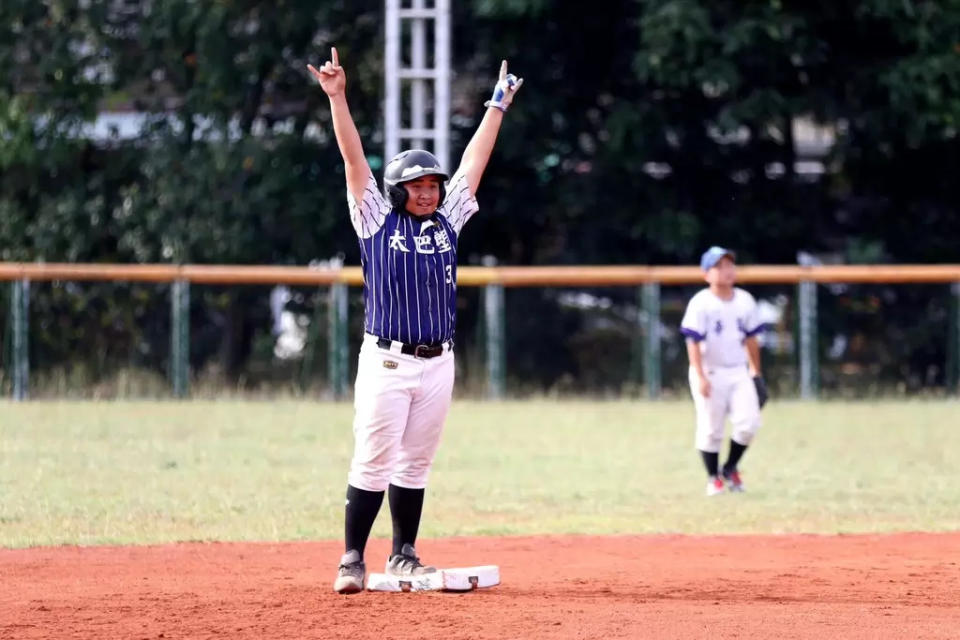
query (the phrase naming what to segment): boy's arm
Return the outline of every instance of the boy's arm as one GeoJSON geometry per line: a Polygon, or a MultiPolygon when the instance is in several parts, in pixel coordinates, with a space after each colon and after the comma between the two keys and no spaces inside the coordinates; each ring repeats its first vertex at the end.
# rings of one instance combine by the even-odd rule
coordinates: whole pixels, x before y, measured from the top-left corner
{"type": "Polygon", "coordinates": [[[745,296],[749,303],[749,307],[746,320],[745,335],[743,343],[748,359],[748,366],[751,377],[757,377],[762,376],[760,350],[758,336],[767,326],[761,322],[758,313],[758,307],[753,297],[748,292],[745,296]]]}
{"type": "Polygon", "coordinates": [[[711,386],[708,378],[703,368],[702,355],[699,342],[689,337],[686,342],[688,357],[691,368],[693,368],[698,377],[701,396],[710,397],[711,386]]]}
{"type": "Polygon", "coordinates": [[[745,339],[744,343],[748,358],[748,366],[757,392],[758,404],[761,410],[767,402],[769,396],[765,381],[762,375],[759,343],[755,335],[751,335],[745,339]]]}
{"type": "Polygon", "coordinates": [[[744,344],[748,359],[748,368],[752,377],[762,376],[761,362],[759,344],[755,334],[745,339],[744,344]]]}
{"type": "Polygon", "coordinates": [[[507,72],[507,63],[505,59],[501,65],[499,79],[490,102],[486,103],[488,108],[477,130],[464,150],[458,171],[465,174],[471,195],[475,195],[493,149],[505,112],[523,83],[523,79],[517,79],[507,72]]]}
{"type": "Polygon", "coordinates": [[[335,134],[341,153],[344,159],[346,184],[349,191],[357,202],[361,201],[369,180],[371,172],[363,151],[359,135],[349,110],[344,93],[335,98],[331,97],[330,102],[335,134]]]}
{"type": "Polygon", "coordinates": [[[329,99],[335,135],[344,162],[347,187],[357,203],[362,200],[371,172],[364,154],[360,137],[349,110],[345,94],[345,72],[340,65],[336,47],[331,47],[331,60],[322,65],[319,70],[308,64],[308,69],[318,81],[329,99]]]}

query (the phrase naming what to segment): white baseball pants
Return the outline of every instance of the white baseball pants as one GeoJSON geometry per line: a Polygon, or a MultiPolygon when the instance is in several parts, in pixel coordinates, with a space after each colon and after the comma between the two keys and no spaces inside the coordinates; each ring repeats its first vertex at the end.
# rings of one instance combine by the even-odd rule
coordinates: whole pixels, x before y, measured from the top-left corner
{"type": "Polygon", "coordinates": [[[742,445],[749,445],[761,425],[759,403],[755,385],[747,369],[745,365],[734,367],[704,367],[711,385],[710,397],[706,398],[701,395],[699,387],[699,379],[693,367],[689,368],[689,381],[696,411],[696,428],[695,443],[698,450],[708,452],[719,452],[723,441],[725,421],[728,414],[732,426],[731,439],[742,445]]]}
{"type": "Polygon", "coordinates": [[[400,487],[414,489],[425,488],[451,403],[454,378],[454,353],[449,350],[434,358],[424,359],[400,353],[397,343],[389,350],[377,347],[377,337],[366,334],[361,347],[355,386],[354,453],[348,477],[349,485],[368,491],[385,491],[390,483],[400,487]]]}

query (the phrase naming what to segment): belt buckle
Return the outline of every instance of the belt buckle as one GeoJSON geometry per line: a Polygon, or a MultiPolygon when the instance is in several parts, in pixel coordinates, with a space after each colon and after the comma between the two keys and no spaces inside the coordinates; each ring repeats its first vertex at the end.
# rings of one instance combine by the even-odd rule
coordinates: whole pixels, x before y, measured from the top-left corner
{"type": "Polygon", "coordinates": [[[428,358],[432,356],[428,355],[422,355],[420,350],[424,350],[425,353],[429,354],[429,350],[433,347],[426,345],[416,345],[414,352],[414,356],[418,358],[428,358]]]}

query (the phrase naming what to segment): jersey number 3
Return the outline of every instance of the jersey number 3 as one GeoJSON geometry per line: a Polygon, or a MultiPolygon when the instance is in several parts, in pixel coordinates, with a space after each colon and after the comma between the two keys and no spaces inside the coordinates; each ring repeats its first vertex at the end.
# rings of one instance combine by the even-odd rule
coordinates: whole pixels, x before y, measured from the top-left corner
{"type": "Polygon", "coordinates": [[[446,274],[445,281],[448,285],[453,283],[452,270],[452,265],[446,265],[445,270],[446,274]]]}

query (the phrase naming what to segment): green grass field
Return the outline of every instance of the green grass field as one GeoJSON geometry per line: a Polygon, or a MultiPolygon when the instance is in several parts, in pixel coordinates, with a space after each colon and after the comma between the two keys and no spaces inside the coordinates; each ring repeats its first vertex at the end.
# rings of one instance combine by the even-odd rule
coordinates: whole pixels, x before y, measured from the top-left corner
{"type": "MultiPolygon", "coordinates": [[[[454,402],[429,489],[421,536],[593,533],[843,533],[915,530],[938,531],[960,529],[960,487],[952,454],[958,442],[956,402],[774,403],[764,411],[765,425],[741,464],[748,494],[704,498],[705,479],[693,443],[693,409],[689,403],[542,401],[504,403],[454,402]]],[[[0,547],[62,544],[145,543],[187,540],[278,540],[340,538],[346,472],[352,447],[352,405],[308,402],[78,402],[0,403],[0,547]]],[[[389,517],[384,507],[373,535],[389,535],[389,517]]]]}

